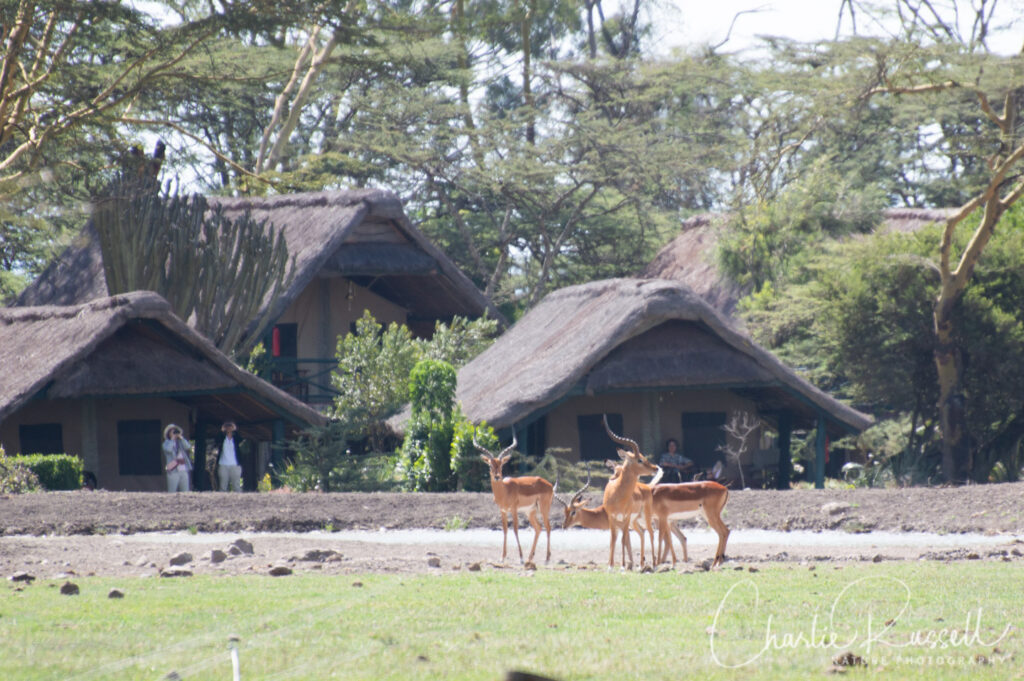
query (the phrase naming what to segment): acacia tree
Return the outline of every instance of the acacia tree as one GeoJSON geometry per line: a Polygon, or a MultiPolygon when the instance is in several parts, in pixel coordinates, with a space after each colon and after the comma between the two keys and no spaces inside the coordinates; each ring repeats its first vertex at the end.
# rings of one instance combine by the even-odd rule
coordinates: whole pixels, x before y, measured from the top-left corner
{"type": "Polygon", "coordinates": [[[993,131],[979,139],[969,140],[957,152],[983,157],[988,171],[983,185],[946,220],[940,241],[938,265],[940,285],[932,310],[935,339],[934,361],[938,377],[940,422],[943,439],[943,475],[950,482],[964,482],[971,468],[969,435],[967,431],[964,382],[964,364],[953,311],[966,291],[976,267],[1002,217],[1024,194],[1024,181],[1021,177],[1024,142],[1019,114],[1021,99],[1024,94],[1024,61],[1019,57],[1003,58],[966,54],[947,44],[939,44],[930,49],[911,44],[902,44],[876,51],[876,81],[863,95],[865,99],[884,95],[910,97],[959,97],[963,92],[974,98],[981,113],[990,124],[993,131]],[[967,229],[972,234],[962,249],[956,249],[957,233],[967,229]],[[993,100],[1002,102],[994,107],[993,100]]]}

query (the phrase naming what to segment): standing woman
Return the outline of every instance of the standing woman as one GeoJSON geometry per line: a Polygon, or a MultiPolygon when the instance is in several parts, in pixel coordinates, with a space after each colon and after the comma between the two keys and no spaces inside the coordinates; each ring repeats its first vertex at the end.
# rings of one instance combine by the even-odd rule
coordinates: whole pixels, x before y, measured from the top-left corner
{"type": "Polygon", "coordinates": [[[164,431],[165,440],[162,447],[166,464],[168,492],[186,492],[190,490],[189,474],[192,469],[192,465],[190,457],[192,450],[191,444],[184,438],[180,427],[172,423],[167,426],[164,431]]]}

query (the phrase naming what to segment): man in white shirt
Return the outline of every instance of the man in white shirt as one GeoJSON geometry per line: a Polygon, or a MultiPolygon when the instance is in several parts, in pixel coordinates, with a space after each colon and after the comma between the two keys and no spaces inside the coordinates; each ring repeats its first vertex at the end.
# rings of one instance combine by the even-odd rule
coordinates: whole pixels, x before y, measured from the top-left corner
{"type": "Polygon", "coordinates": [[[241,493],[241,480],[242,468],[238,460],[237,444],[234,435],[237,429],[235,422],[227,421],[222,426],[224,437],[218,461],[218,474],[220,491],[225,492],[231,490],[241,493]]]}

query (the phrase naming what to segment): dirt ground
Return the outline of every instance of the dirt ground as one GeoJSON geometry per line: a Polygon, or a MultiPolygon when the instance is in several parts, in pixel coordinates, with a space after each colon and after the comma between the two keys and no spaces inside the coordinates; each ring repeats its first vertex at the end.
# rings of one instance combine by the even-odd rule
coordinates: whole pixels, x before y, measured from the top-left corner
{"type": "MultiPolygon", "coordinates": [[[[320,571],[325,574],[352,574],[370,572],[418,572],[485,569],[521,569],[511,533],[509,539],[515,559],[501,564],[500,517],[490,494],[323,494],[129,493],[76,491],[0,496],[0,574],[15,583],[27,577],[53,580],[76,575],[137,576],[320,571]],[[422,534],[434,539],[382,542],[389,530],[446,529],[452,532],[422,534]],[[459,529],[497,531],[459,535],[459,529]],[[351,530],[371,531],[373,536],[352,534],[351,530]],[[460,540],[471,535],[486,543],[460,540]]],[[[778,561],[956,560],[961,559],[1024,561],[1024,483],[950,488],[844,490],[732,491],[723,519],[731,529],[727,566],[734,568],[778,561]],[[872,537],[895,532],[982,536],[986,540],[932,548],[915,541],[872,544],[872,537]],[[794,539],[805,531],[820,533],[821,542],[790,542],[784,533],[770,543],[747,543],[744,539],[757,529],[791,532],[794,539]]],[[[552,512],[552,559],[546,569],[602,569],[607,560],[607,543],[570,547],[561,528],[563,514],[557,502],[552,512]]],[[[702,570],[713,553],[713,546],[690,543],[691,561],[678,570],[702,570]]],[[[544,568],[544,541],[541,537],[536,563],[544,568]]],[[[529,529],[521,534],[526,552],[533,534],[529,529]]],[[[691,527],[706,528],[702,520],[691,527]]]]}

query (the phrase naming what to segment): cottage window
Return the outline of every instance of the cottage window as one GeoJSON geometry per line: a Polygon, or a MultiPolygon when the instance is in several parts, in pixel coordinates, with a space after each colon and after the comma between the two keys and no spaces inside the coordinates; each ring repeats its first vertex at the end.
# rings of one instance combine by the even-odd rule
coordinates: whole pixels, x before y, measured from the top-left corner
{"type": "Polygon", "coordinates": [[[726,444],[726,434],[723,428],[726,422],[727,416],[725,412],[684,412],[681,416],[683,440],[682,448],[684,456],[695,462],[698,468],[708,469],[712,467],[716,461],[724,461],[724,455],[718,448],[726,444]]]}
{"type": "Polygon", "coordinates": [[[118,465],[119,475],[159,475],[163,473],[162,458],[162,443],[161,422],[158,418],[146,420],[126,420],[117,422],[118,450],[118,465]]]}
{"type": "MultiPolygon", "coordinates": [[[[616,449],[616,443],[609,438],[603,423],[603,414],[586,414],[577,416],[580,447],[580,461],[603,461],[607,459],[618,461],[618,455],[616,449]]],[[[618,413],[607,413],[609,427],[616,433],[623,434],[623,415],[618,413]]]]}
{"type": "Polygon", "coordinates": [[[62,434],[62,425],[58,423],[46,423],[42,424],[19,425],[20,453],[25,454],[60,454],[65,453],[62,434]]]}

